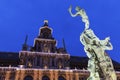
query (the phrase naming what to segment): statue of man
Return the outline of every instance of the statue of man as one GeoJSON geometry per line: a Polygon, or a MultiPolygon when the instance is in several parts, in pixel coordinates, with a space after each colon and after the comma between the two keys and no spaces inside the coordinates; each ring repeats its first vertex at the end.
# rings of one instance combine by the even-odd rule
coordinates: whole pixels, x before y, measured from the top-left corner
{"type": "Polygon", "coordinates": [[[94,33],[91,29],[88,29],[86,30],[81,34],[80,39],[81,43],[84,45],[84,49],[87,54],[88,58],[89,58],[88,65],[88,70],[90,71],[90,75],[88,79],[89,80],[100,80],[100,73],[103,73],[105,80],[116,80],[116,76],[113,66],[112,62],[110,58],[105,52],[105,50],[111,50],[113,49],[112,44],[109,42],[110,38],[108,37],[104,39],[106,40],[100,40],[94,33]],[[101,69],[103,71],[98,71],[101,69]]]}
{"type": "Polygon", "coordinates": [[[89,27],[89,21],[88,17],[85,12],[83,8],[82,10],[81,8],[77,6],[76,9],[77,13],[76,11],[76,14],[72,14],[71,9],[72,11],[72,6],[70,6],[68,10],[69,10],[69,14],[70,13],[72,17],[81,16],[82,18],[82,20],[85,24],[85,29],[88,29],[89,27]]]}
{"type": "Polygon", "coordinates": [[[97,59],[96,53],[95,55],[94,51],[92,47],[93,42],[92,39],[93,41],[96,37],[96,41],[97,40],[99,40],[98,37],[97,39],[96,36],[91,29],[88,29],[86,30],[81,34],[80,39],[81,42],[84,46],[84,51],[85,51],[87,56],[88,56],[89,59],[88,64],[88,70],[90,73],[90,75],[87,80],[100,80],[99,72],[98,69],[99,71],[98,62],[96,59],[97,59]]]}
{"type": "Polygon", "coordinates": [[[117,80],[116,77],[116,76],[113,66],[112,62],[110,58],[106,53],[105,50],[111,50],[113,49],[112,44],[109,42],[110,38],[108,37],[104,39],[106,40],[101,40],[94,34],[93,30],[89,29],[89,23],[88,16],[87,16],[85,11],[79,7],[76,7],[76,11],[78,11],[74,14],[72,14],[71,9],[72,11],[72,6],[71,5],[69,9],[69,13],[70,13],[72,17],[81,16],[82,18],[82,20],[85,24],[85,28],[83,32],[80,36],[80,40],[81,42],[84,46],[84,50],[86,53],[89,59],[88,64],[88,70],[90,71],[90,75],[88,79],[86,80],[100,80],[101,76],[101,72],[103,77],[104,75],[103,79],[104,77],[104,80],[117,80]]]}

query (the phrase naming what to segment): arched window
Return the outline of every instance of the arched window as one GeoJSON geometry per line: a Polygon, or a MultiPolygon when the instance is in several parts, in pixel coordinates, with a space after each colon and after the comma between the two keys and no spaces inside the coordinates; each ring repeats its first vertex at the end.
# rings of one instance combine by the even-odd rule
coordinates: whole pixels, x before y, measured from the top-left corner
{"type": "Polygon", "coordinates": [[[59,75],[58,80],[66,80],[64,77],[60,76],[59,75]]]}
{"type": "Polygon", "coordinates": [[[48,76],[44,76],[43,75],[42,80],[50,80],[48,76]]]}
{"type": "Polygon", "coordinates": [[[25,77],[24,80],[33,80],[33,77],[28,75],[28,76],[25,77]]]}

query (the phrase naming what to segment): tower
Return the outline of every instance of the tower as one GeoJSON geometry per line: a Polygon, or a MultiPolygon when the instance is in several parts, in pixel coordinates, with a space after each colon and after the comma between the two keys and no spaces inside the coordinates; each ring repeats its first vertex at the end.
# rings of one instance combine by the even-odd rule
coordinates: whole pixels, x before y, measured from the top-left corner
{"type": "Polygon", "coordinates": [[[39,33],[37,37],[37,38],[34,39],[34,43],[32,48],[31,46],[31,48],[28,52],[27,50],[21,51],[19,52],[20,64],[21,65],[25,66],[26,67],[33,68],[50,69],[61,69],[61,68],[63,69],[70,66],[69,65],[70,54],[67,53],[64,45],[64,48],[57,48],[56,44],[56,40],[53,38],[52,33],[52,29],[49,27],[47,19],[46,21],[45,19],[44,24],[39,30],[39,33]]]}
{"type": "Polygon", "coordinates": [[[36,39],[35,37],[34,44],[34,45],[31,49],[31,51],[40,52],[47,52],[52,53],[50,52],[55,53],[56,49],[56,40],[53,38],[52,33],[52,29],[48,26],[48,22],[46,19],[44,22],[44,25],[40,28],[38,37],[36,39]]]}

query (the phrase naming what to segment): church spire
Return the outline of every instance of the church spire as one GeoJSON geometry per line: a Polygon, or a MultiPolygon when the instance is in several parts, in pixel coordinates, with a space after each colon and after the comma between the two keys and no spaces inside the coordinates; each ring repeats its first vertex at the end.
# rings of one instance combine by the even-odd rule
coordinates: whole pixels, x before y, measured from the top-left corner
{"type": "Polygon", "coordinates": [[[63,47],[65,52],[67,52],[65,42],[63,37],[62,43],[63,41],[63,47]]]}
{"type": "Polygon", "coordinates": [[[27,51],[28,49],[27,41],[28,39],[28,35],[26,35],[25,41],[22,47],[23,52],[24,51],[27,51]]]}

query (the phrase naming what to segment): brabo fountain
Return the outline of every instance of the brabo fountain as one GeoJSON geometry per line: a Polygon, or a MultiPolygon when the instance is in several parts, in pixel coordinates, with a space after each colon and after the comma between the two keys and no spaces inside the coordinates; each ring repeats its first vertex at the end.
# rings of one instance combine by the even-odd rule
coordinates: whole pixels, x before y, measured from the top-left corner
{"type": "Polygon", "coordinates": [[[82,20],[85,24],[85,28],[81,35],[80,36],[80,40],[81,42],[84,46],[84,50],[86,53],[89,59],[88,64],[88,70],[90,73],[90,75],[87,80],[117,80],[116,78],[116,74],[114,69],[113,66],[112,62],[110,58],[105,51],[106,50],[111,50],[113,49],[112,44],[108,41],[110,41],[110,38],[108,37],[103,40],[101,40],[95,35],[93,30],[89,28],[89,20],[87,15],[84,9],[81,8],[77,6],[76,9],[77,12],[74,15],[71,10],[72,10],[72,6],[70,6],[68,10],[69,10],[69,12],[72,17],[81,16],[82,18],[82,20]]]}

